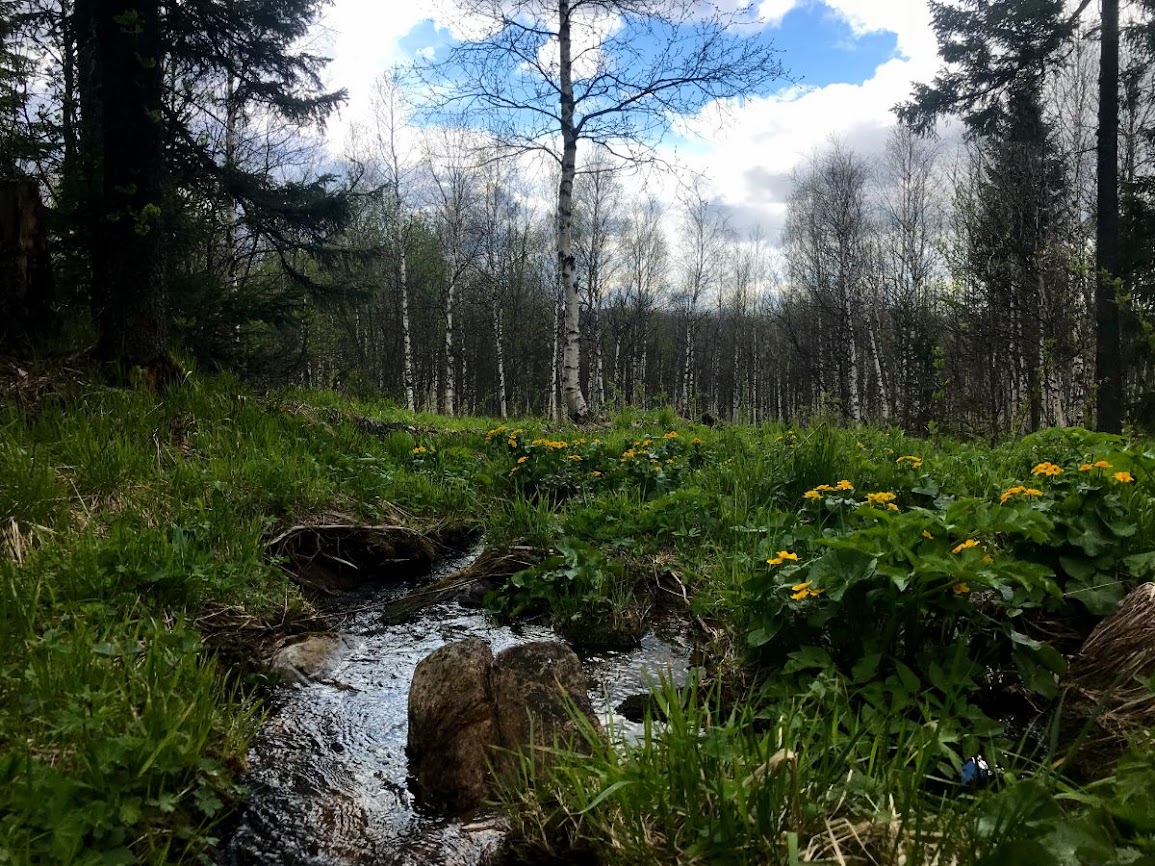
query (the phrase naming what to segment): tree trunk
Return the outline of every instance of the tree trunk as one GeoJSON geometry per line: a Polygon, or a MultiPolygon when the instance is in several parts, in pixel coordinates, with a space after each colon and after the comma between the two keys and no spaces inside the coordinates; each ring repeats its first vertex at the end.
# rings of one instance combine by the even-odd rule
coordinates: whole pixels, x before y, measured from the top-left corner
{"type": "Polygon", "coordinates": [[[167,380],[174,365],[168,355],[168,308],[163,264],[164,218],[162,203],[163,145],[161,113],[163,109],[163,57],[159,3],[155,0],[107,0],[91,4],[98,92],[100,150],[92,250],[92,303],[98,330],[97,358],[117,363],[122,370],[142,365],[167,380]]]}
{"type": "Polygon", "coordinates": [[[1121,433],[1123,420],[1123,373],[1119,310],[1115,280],[1119,272],[1118,245],[1118,167],[1119,5],[1118,0],[1102,0],[1102,14],[1097,147],[1096,289],[1095,294],[1096,334],[1096,412],[1098,430],[1110,433],[1121,433]]]}
{"type": "Polygon", "coordinates": [[[495,345],[499,413],[502,419],[507,418],[507,393],[504,350],[503,345],[503,318],[501,309],[495,291],[492,301],[492,310],[495,345]]]}
{"type": "Polygon", "coordinates": [[[0,351],[26,350],[39,339],[55,330],[57,322],[53,307],[54,285],[50,258],[46,248],[39,184],[31,180],[10,180],[0,182],[0,351]]]}
{"type": "Polygon", "coordinates": [[[565,313],[562,386],[567,414],[575,421],[584,420],[588,415],[588,408],[580,384],[580,305],[576,262],[573,252],[573,189],[576,172],[576,161],[578,134],[574,121],[575,103],[573,89],[570,26],[570,0],[559,0],[559,62],[560,104],[562,144],[561,176],[558,191],[558,271],[563,287],[565,313]]]}
{"type": "Polygon", "coordinates": [[[551,356],[550,393],[548,407],[548,417],[552,420],[556,420],[559,414],[558,399],[560,384],[559,354],[560,350],[559,340],[564,312],[563,292],[559,290],[556,298],[551,356]]]}
{"type": "MultiPolygon", "coordinates": [[[[444,314],[445,320],[445,354],[443,380],[443,412],[451,418],[455,412],[456,371],[455,367],[456,363],[454,337],[454,311],[456,288],[456,276],[451,276],[448,281],[444,314]]],[[[452,264],[452,275],[457,273],[457,264],[455,260],[452,264]]]]}
{"type": "Polygon", "coordinates": [[[410,315],[407,240],[402,213],[402,205],[400,191],[395,186],[395,218],[396,222],[395,239],[397,251],[403,348],[403,368],[402,375],[407,411],[416,412],[414,364],[410,315]]]}

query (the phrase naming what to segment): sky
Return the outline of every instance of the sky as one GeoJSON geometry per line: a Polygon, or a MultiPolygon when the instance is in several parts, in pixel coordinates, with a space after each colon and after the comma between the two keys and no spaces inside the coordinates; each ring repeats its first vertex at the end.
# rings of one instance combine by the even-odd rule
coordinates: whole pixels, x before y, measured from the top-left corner
{"type": "MultiPolygon", "coordinates": [[[[705,176],[708,197],[730,215],[734,227],[743,232],[758,224],[766,237],[775,242],[783,224],[792,171],[836,138],[869,156],[880,152],[894,120],[891,107],[909,96],[913,81],[930,81],[939,66],[927,0],[761,0],[758,11],[765,24],[761,37],[771,39],[793,81],[782,81],[773,91],[727,107],[723,118],[707,108],[665,143],[670,154],[676,146],[678,161],[705,176]]],[[[334,0],[324,20],[327,53],[334,59],[327,70],[330,85],[348,88],[349,103],[327,133],[331,147],[339,151],[350,123],[367,115],[373,78],[392,66],[441,53],[454,39],[469,35],[473,24],[453,0],[334,0]]],[[[671,198],[676,186],[650,184],[671,198]]]]}

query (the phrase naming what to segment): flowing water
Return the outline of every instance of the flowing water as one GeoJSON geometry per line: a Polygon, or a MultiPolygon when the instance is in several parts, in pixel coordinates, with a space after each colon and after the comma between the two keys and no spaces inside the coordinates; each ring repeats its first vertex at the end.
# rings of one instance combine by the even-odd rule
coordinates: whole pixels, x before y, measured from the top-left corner
{"type": "MultiPolygon", "coordinates": [[[[449,602],[425,608],[402,624],[387,624],[384,609],[407,591],[404,587],[343,596],[340,611],[331,613],[341,638],[323,680],[283,687],[250,753],[250,802],[222,860],[222,866],[277,863],[286,866],[351,866],[419,863],[474,864],[499,845],[503,835],[497,821],[483,818],[464,823],[417,810],[406,783],[407,695],[416,664],[447,642],[473,637],[487,640],[494,653],[521,642],[558,639],[550,629],[538,626],[514,628],[494,625],[483,613],[449,602]]],[[[595,710],[627,737],[638,729],[611,709],[624,698],[642,691],[668,671],[677,683],[684,681],[690,651],[684,633],[676,629],[646,635],[636,650],[598,653],[584,658],[595,710]]],[[[464,559],[445,563],[438,574],[448,574],[471,561],[464,559]]]]}

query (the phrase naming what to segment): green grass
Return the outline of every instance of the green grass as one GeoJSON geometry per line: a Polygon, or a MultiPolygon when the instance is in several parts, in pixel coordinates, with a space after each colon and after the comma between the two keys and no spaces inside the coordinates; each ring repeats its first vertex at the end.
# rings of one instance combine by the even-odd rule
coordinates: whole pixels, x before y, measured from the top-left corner
{"type": "Polygon", "coordinates": [[[488,543],[558,550],[560,556],[516,577],[492,602],[506,613],[529,612],[584,630],[584,618],[629,625],[648,603],[648,575],[672,569],[692,592],[694,612],[712,625],[720,658],[708,660],[714,683],[661,694],[670,718],[624,752],[593,736],[586,752],[561,752],[543,776],[530,769],[504,793],[529,856],[576,847],[612,864],[813,862],[1002,863],[1151,862],[1154,833],[1147,808],[1155,762],[1147,745],[1081,788],[1051,768],[1078,744],[1056,724],[1046,743],[1016,739],[988,709],[992,670],[1041,708],[1044,727],[1057,711],[1063,657],[1132,584],[1155,573],[1155,457],[1146,443],[1078,431],[1050,431],[997,447],[913,439],[893,430],[686,425],[670,411],[622,413],[602,429],[407,414],[390,405],[297,390],[258,397],[229,377],[194,377],[164,396],[87,384],[72,377],[36,408],[0,407],[0,863],[194,863],[206,858],[238,798],[244,755],[260,717],[259,689],[212,652],[196,625],[203,612],[228,604],[277,621],[307,607],[294,585],[264,560],[264,540],[296,522],[342,519],[426,526],[462,522],[485,532],[488,543]],[[1007,769],[996,789],[967,791],[955,783],[962,761],[979,750],[1007,769]],[[364,415],[397,427],[377,437],[357,428],[364,415]],[[1033,467],[1048,460],[1064,467],[1060,476],[1032,475],[1033,467]],[[1016,484],[1040,490],[999,501],[1016,484]],[[867,493],[894,494],[890,504],[867,502],[867,493]],[[1079,470],[1101,458],[1112,468],[1079,470]]]}

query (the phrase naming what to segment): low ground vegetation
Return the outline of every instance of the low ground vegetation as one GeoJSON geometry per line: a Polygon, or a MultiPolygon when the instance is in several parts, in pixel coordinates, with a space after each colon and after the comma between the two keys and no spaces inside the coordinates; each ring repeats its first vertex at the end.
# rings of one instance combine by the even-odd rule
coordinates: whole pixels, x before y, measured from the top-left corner
{"type": "Polygon", "coordinates": [[[523,775],[506,793],[523,858],[582,855],[620,863],[1155,863],[1155,750],[1149,741],[1151,683],[1117,683],[1131,703],[1115,707],[1109,687],[1083,703],[1066,670],[1087,634],[1132,588],[1155,573],[1155,451],[1148,442],[1071,430],[1046,431],[996,448],[871,429],[698,427],[665,412],[620,414],[611,423],[579,429],[406,415],[389,405],[345,402],[328,393],[285,391],[259,397],[228,378],[192,377],[159,400],[144,390],[111,389],[56,371],[34,395],[5,401],[0,418],[0,863],[172,863],[210,859],[243,793],[244,754],[260,720],[264,684],[223,624],[245,621],[248,635],[283,633],[313,616],[308,600],[265,553],[265,542],[287,527],[315,522],[399,523],[420,529],[471,522],[491,546],[528,545],[552,552],[489,595],[495,617],[544,617],[574,635],[608,623],[612,637],[634,634],[654,603],[656,582],[683,589],[704,634],[701,665],[687,688],[659,687],[656,700],[664,719],[626,751],[597,739],[523,775]],[[965,784],[979,753],[994,778],[965,784]]]}

